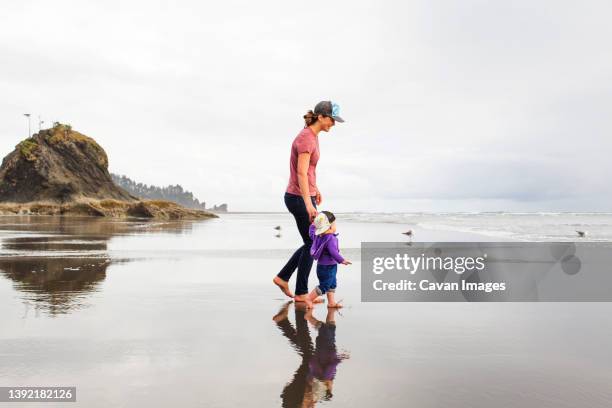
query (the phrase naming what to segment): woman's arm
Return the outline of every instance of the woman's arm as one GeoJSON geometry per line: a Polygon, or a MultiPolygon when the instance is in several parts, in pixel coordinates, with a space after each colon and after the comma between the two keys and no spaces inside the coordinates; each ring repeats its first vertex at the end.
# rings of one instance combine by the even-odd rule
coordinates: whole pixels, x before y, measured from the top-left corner
{"type": "Polygon", "coordinates": [[[300,189],[301,195],[304,200],[306,207],[308,213],[310,217],[311,222],[317,214],[317,211],[314,207],[312,203],[309,189],[308,174],[307,174],[310,163],[310,153],[301,153],[298,155],[297,168],[297,172],[298,182],[300,189]]]}
{"type": "Polygon", "coordinates": [[[317,206],[321,205],[322,201],[322,196],[320,192],[317,187],[317,191],[315,199],[317,204],[317,206]]]}

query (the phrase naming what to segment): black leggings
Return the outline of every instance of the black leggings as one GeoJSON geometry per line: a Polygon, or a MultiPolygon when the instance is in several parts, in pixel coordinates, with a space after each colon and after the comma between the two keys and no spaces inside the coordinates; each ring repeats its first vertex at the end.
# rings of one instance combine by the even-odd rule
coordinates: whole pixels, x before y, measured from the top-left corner
{"type": "MultiPolygon", "coordinates": [[[[277,276],[285,281],[289,281],[296,267],[298,271],[296,283],[295,295],[303,295],[308,293],[308,280],[313,262],[310,252],[312,241],[309,236],[310,217],[306,209],[305,202],[301,196],[289,193],[285,193],[284,200],[288,210],[295,218],[298,230],[302,238],[304,243],[301,247],[297,249],[277,276]]],[[[316,201],[314,196],[311,196],[312,205],[316,208],[316,201]]]]}

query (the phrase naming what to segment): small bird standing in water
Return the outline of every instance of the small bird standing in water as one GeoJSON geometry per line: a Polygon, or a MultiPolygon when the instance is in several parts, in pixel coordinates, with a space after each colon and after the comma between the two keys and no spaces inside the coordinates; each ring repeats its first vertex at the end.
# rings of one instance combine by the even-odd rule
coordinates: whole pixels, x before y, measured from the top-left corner
{"type": "Polygon", "coordinates": [[[281,230],[281,226],[278,226],[274,227],[275,230],[280,231],[281,230]]]}
{"type": "Polygon", "coordinates": [[[402,232],[402,234],[408,236],[412,241],[413,235],[413,230],[411,229],[405,232],[402,232]]]}
{"type": "Polygon", "coordinates": [[[583,238],[587,236],[587,232],[585,231],[580,231],[576,230],[577,233],[580,238],[583,238]]]}

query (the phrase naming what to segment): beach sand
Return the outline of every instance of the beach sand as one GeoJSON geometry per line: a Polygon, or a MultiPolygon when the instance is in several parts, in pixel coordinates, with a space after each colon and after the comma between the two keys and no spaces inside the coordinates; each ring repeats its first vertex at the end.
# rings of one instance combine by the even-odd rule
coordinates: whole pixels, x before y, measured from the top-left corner
{"type": "MultiPolygon", "coordinates": [[[[316,351],[329,351],[330,342],[320,342],[316,328],[305,324],[303,312],[290,305],[287,320],[281,324],[311,351],[305,355],[272,319],[287,300],[270,281],[299,242],[292,218],[285,214],[229,214],[218,219],[188,224],[86,222],[79,220],[30,219],[27,223],[10,218],[2,218],[2,250],[0,261],[0,386],[77,386],[77,402],[69,406],[100,407],[118,406],[167,407],[295,406],[297,400],[323,398],[313,363],[316,351]],[[281,237],[276,237],[275,225],[281,225],[281,237]]],[[[359,242],[364,241],[401,241],[402,226],[392,224],[345,222],[339,216],[338,227],[341,252],[355,264],[339,267],[337,296],[347,306],[337,314],[333,349],[349,357],[337,364],[331,399],[324,404],[339,407],[469,406],[474,407],[605,407],[612,403],[609,337],[612,333],[611,305],[602,303],[360,303],[359,242]]],[[[482,235],[428,230],[416,228],[415,240],[429,241],[486,240],[482,235]]],[[[318,304],[312,315],[324,323],[327,307],[318,304]]],[[[309,286],[317,284],[314,268],[309,286]]]]}

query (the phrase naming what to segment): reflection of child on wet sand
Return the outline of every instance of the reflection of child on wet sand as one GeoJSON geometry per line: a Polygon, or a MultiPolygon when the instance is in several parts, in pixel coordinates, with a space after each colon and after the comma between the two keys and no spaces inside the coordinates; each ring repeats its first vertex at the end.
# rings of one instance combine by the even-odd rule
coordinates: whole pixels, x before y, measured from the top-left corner
{"type": "Polygon", "coordinates": [[[295,328],[290,322],[288,316],[289,308],[292,302],[287,302],[273,318],[277,326],[289,341],[292,347],[301,357],[301,363],[295,372],[290,382],[285,385],[281,394],[282,402],[282,407],[292,408],[301,407],[314,407],[317,402],[331,399],[333,386],[338,364],[343,360],[349,358],[348,353],[338,353],[336,347],[336,326],[334,316],[337,310],[333,308],[327,309],[327,315],[324,323],[316,319],[312,314],[312,308],[308,309],[305,304],[300,302],[295,304],[295,328]],[[319,331],[313,346],[308,324],[319,331]]]}
{"type": "Polygon", "coordinates": [[[319,284],[308,296],[306,300],[307,307],[312,307],[312,303],[321,295],[326,294],[328,302],[328,308],[339,308],[343,306],[335,299],[337,264],[349,265],[351,262],[343,258],[340,254],[338,247],[338,240],[336,232],[336,219],[333,213],[326,211],[321,211],[315,218],[313,223],[309,228],[309,235],[313,242],[310,253],[317,262],[317,276],[319,280],[319,284]]]}
{"type": "Polygon", "coordinates": [[[349,358],[348,353],[338,353],[336,347],[336,327],[334,315],[336,311],[335,308],[329,308],[325,323],[314,318],[311,312],[307,313],[305,317],[314,328],[318,330],[318,334],[316,339],[314,352],[309,362],[309,378],[312,384],[313,401],[330,400],[332,396],[333,388],[333,382],[335,377],[338,364],[343,360],[349,358]]]}

